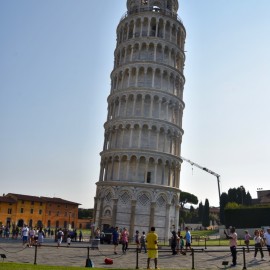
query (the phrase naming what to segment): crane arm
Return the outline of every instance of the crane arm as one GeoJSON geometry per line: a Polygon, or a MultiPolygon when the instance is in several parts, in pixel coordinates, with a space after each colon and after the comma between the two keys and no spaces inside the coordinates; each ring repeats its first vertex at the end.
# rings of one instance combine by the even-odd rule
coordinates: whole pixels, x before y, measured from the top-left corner
{"type": "Polygon", "coordinates": [[[193,166],[193,165],[213,175],[217,177],[219,177],[221,176],[216,173],[210,170],[205,167],[203,167],[199,165],[194,162],[183,157],[180,157],[181,159],[189,163],[193,166]]]}
{"type": "Polygon", "coordinates": [[[189,163],[193,166],[199,167],[198,168],[203,170],[217,177],[218,190],[219,196],[219,201],[221,196],[220,191],[220,175],[212,171],[205,167],[203,167],[190,160],[180,156],[181,159],[189,163]]]}

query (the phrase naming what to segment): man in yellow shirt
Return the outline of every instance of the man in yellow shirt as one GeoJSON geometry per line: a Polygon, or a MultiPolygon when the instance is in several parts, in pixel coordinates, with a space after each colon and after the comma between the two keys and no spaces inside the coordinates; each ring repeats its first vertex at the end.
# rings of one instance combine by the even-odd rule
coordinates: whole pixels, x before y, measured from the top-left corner
{"type": "Polygon", "coordinates": [[[151,227],[151,231],[147,234],[146,238],[147,248],[148,257],[147,262],[147,269],[150,269],[150,260],[153,259],[154,259],[155,267],[155,269],[158,269],[157,265],[158,251],[158,236],[155,232],[155,227],[151,227]]]}

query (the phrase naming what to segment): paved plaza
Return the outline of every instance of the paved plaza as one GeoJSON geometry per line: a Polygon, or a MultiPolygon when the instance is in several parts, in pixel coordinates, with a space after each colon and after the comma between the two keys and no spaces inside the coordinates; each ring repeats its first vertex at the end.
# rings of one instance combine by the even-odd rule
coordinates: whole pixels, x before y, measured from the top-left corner
{"type": "MultiPolygon", "coordinates": [[[[114,254],[113,249],[113,245],[99,245],[99,249],[92,249],[90,242],[72,242],[70,248],[63,242],[59,249],[53,239],[46,239],[42,247],[35,248],[23,247],[21,240],[4,239],[0,237],[0,254],[5,254],[7,258],[2,262],[12,262],[32,264],[48,265],[75,266],[85,267],[86,261],[88,255],[93,262],[95,267],[104,268],[135,269],[138,261],[138,269],[146,269],[147,254],[143,253],[138,253],[138,260],[135,245],[131,244],[127,253],[123,255],[121,251],[121,246],[118,247],[118,254],[114,254]],[[113,265],[108,265],[104,263],[105,258],[109,258],[113,259],[113,265]]],[[[194,269],[224,269],[227,267],[221,264],[227,261],[231,265],[231,256],[229,251],[229,247],[209,247],[205,250],[194,247],[194,262],[192,262],[192,257],[189,252],[187,255],[171,255],[170,247],[162,247],[159,251],[158,267],[169,269],[192,269],[194,265],[194,269]]],[[[244,265],[248,269],[270,269],[270,258],[267,251],[264,251],[265,261],[260,261],[260,254],[257,255],[257,260],[254,260],[254,251],[245,254],[246,265],[244,262],[244,258],[242,250],[239,250],[237,258],[237,266],[233,269],[244,269],[244,265]]],[[[154,263],[152,262],[151,268],[154,268],[154,263]]]]}

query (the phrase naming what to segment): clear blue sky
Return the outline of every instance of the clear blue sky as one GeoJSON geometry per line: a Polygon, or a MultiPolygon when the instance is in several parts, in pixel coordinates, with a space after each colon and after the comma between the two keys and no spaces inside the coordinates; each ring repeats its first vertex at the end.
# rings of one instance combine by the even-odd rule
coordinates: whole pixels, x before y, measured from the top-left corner
{"type": "MultiPolygon", "coordinates": [[[[85,208],[93,207],[96,185],[99,174],[100,153],[103,145],[103,127],[107,113],[107,98],[110,88],[110,76],[113,66],[117,24],[126,10],[126,0],[111,1],[107,0],[49,0],[45,1],[29,0],[0,0],[0,188],[1,194],[10,192],[42,196],[55,196],[80,203],[85,208]]],[[[268,103],[270,99],[270,35],[270,0],[219,0],[179,0],[179,15],[182,19],[187,30],[185,71],[186,83],[184,93],[184,100],[186,104],[183,121],[184,134],[182,146],[182,156],[210,169],[221,175],[221,192],[227,192],[229,188],[244,186],[255,199],[257,188],[270,189],[270,173],[269,169],[270,153],[270,129],[269,125],[270,107],[268,103]]],[[[189,163],[183,163],[182,167],[180,189],[195,194],[202,203],[208,198],[211,206],[218,206],[217,182],[215,177],[194,167],[193,171],[189,163]]]]}

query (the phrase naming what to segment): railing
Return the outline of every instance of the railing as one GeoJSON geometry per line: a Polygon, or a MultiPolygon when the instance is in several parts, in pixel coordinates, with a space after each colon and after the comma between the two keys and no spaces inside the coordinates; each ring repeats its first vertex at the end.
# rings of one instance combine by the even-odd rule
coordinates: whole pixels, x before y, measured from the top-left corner
{"type": "Polygon", "coordinates": [[[149,7],[150,8],[146,7],[148,8],[142,8],[130,11],[128,11],[121,17],[120,22],[126,18],[126,17],[130,15],[137,14],[145,12],[153,12],[161,14],[167,16],[171,17],[176,20],[183,24],[182,20],[180,18],[177,14],[172,13],[171,11],[157,8],[149,7]]]}
{"type": "MultiPolygon", "coordinates": [[[[22,247],[20,241],[10,239],[0,242],[0,253],[6,256],[1,263],[10,262],[37,264],[42,265],[46,265],[94,267],[93,264],[98,268],[111,268],[110,266],[106,267],[105,259],[108,258],[113,261],[113,268],[123,269],[132,268],[138,269],[146,266],[147,254],[138,249],[134,243],[130,244],[127,252],[122,254],[120,244],[117,250],[118,254],[114,254],[114,245],[100,245],[96,239],[91,240],[94,242],[72,242],[69,247],[64,242],[58,248],[51,238],[49,243],[45,243],[41,246],[35,245],[32,249],[26,246],[22,247]]],[[[178,252],[177,256],[172,255],[172,251],[169,245],[159,246],[158,251],[159,255],[158,262],[158,266],[162,268],[179,269],[216,269],[218,265],[222,266],[226,266],[231,260],[231,256],[229,246],[215,247],[205,247],[195,246],[195,242],[193,242],[193,248],[182,253],[178,252]]],[[[269,269],[269,261],[258,262],[253,260],[255,248],[254,246],[249,248],[249,254],[245,247],[237,247],[237,259],[238,265],[245,269],[249,268],[256,269],[269,269]]],[[[268,258],[268,251],[264,246],[263,251],[268,258]]],[[[205,238],[205,243],[209,242],[205,238]]]]}

